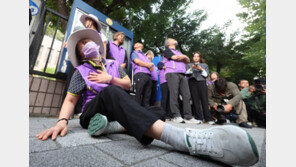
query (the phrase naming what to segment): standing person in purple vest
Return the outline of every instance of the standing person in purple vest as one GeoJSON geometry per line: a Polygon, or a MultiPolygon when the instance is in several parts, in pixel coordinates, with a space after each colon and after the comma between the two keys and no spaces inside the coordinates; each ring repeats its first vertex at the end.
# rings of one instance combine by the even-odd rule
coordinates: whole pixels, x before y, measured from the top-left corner
{"type": "MultiPolygon", "coordinates": [[[[250,166],[254,164],[259,160],[257,148],[251,136],[245,131],[238,127],[229,125],[204,129],[198,129],[180,128],[164,122],[158,118],[154,112],[163,110],[159,107],[152,107],[150,113],[148,109],[141,106],[126,93],[123,89],[129,89],[131,86],[129,78],[122,78],[119,65],[115,60],[107,60],[103,62],[104,58],[100,56],[98,47],[104,46],[98,35],[94,30],[89,29],[85,29],[73,33],[69,38],[68,49],[71,62],[82,79],[73,78],[70,83],[81,88],[79,93],[84,99],[82,115],[80,117],[80,123],[83,128],[88,128],[88,132],[93,132],[99,134],[103,133],[108,125],[108,121],[112,120],[116,120],[126,129],[128,133],[136,138],[141,144],[146,145],[150,144],[155,138],[173,146],[176,150],[189,153],[192,155],[207,157],[231,165],[237,165],[250,166]]],[[[56,139],[58,135],[65,136],[68,130],[68,121],[72,113],[79,96],[68,93],[64,101],[59,115],[59,119],[56,125],[36,135],[37,138],[44,141],[51,136],[52,140],[56,139]]]]}
{"type": "Polygon", "coordinates": [[[107,39],[105,35],[101,33],[101,27],[102,27],[97,17],[98,16],[96,16],[92,14],[83,14],[80,18],[81,23],[87,28],[90,28],[95,30],[99,33],[101,38],[103,42],[104,48],[105,51],[103,55],[104,55],[104,58],[106,58],[106,49],[107,39]]]}
{"type": "Polygon", "coordinates": [[[162,56],[163,60],[157,64],[157,67],[159,71],[159,78],[161,93],[161,106],[166,113],[166,119],[170,119],[169,120],[173,118],[170,108],[169,96],[169,92],[166,79],[165,78],[165,67],[164,63],[165,61],[164,56],[162,56]]]}
{"type": "Polygon", "coordinates": [[[193,55],[193,63],[191,63],[187,64],[186,68],[187,70],[186,74],[190,75],[188,80],[193,104],[193,112],[195,116],[196,119],[201,123],[203,122],[203,118],[208,124],[214,125],[215,123],[212,118],[209,110],[208,95],[208,89],[206,81],[206,79],[209,73],[209,69],[207,64],[205,62],[200,52],[194,52],[193,55]],[[201,111],[201,107],[202,105],[202,109],[201,111]]]}
{"type": "Polygon", "coordinates": [[[118,61],[122,69],[126,70],[128,62],[127,54],[125,49],[122,46],[122,45],[124,42],[125,36],[124,32],[116,32],[113,36],[113,42],[109,41],[106,46],[107,49],[106,54],[107,54],[106,57],[108,59],[112,59],[118,61]]]}
{"type": "Polygon", "coordinates": [[[173,120],[174,122],[183,123],[198,123],[200,122],[193,118],[192,113],[190,102],[190,93],[188,83],[185,75],[186,71],[186,67],[185,69],[186,64],[190,63],[190,59],[185,55],[180,52],[181,51],[176,50],[177,41],[171,38],[168,38],[165,43],[166,44],[166,48],[164,52],[166,70],[165,68],[165,76],[168,83],[168,86],[170,94],[170,108],[174,118],[173,120]],[[183,101],[183,109],[184,121],[181,115],[178,100],[179,93],[181,94],[183,101]]]}
{"type": "Polygon", "coordinates": [[[149,107],[150,106],[151,88],[152,88],[151,73],[154,68],[153,69],[154,64],[149,61],[149,60],[142,51],[143,47],[143,43],[141,41],[137,41],[134,45],[134,50],[131,55],[132,68],[134,73],[134,77],[136,93],[136,101],[141,105],[145,107],[149,107]]]}
{"type": "MultiPolygon", "coordinates": [[[[152,90],[151,88],[150,106],[154,106],[156,101],[157,89],[158,75],[156,66],[153,66],[153,70],[151,72],[152,90]]],[[[151,63],[152,63],[152,61],[154,57],[154,53],[150,50],[148,50],[145,54],[151,63]]]]}

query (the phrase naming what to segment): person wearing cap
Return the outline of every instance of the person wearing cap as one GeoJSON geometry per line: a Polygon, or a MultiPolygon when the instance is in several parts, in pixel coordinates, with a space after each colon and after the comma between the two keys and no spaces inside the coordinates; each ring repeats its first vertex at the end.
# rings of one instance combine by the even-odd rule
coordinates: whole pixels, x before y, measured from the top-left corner
{"type": "Polygon", "coordinates": [[[96,16],[92,14],[83,14],[80,18],[81,23],[87,28],[90,28],[95,30],[99,33],[104,45],[105,51],[103,55],[105,59],[106,57],[106,49],[107,39],[105,35],[101,33],[101,29],[102,27],[99,20],[98,20],[97,16],[96,16]]]}
{"type": "Polygon", "coordinates": [[[154,64],[149,61],[149,60],[142,51],[143,47],[143,45],[142,41],[137,41],[134,45],[134,50],[131,55],[131,59],[132,67],[134,74],[135,87],[136,91],[135,96],[137,102],[141,105],[145,107],[151,106],[150,105],[150,101],[152,85],[151,76],[151,72],[152,72],[154,68],[153,69],[154,64]]]}
{"type": "Polygon", "coordinates": [[[115,41],[111,42],[112,41],[107,42],[106,49],[107,47],[106,55],[107,53],[106,58],[108,59],[112,59],[117,60],[122,68],[125,69],[127,68],[128,61],[127,54],[126,50],[122,47],[122,45],[124,42],[125,36],[124,32],[116,32],[113,36],[113,40],[115,41]]]}
{"type": "Polygon", "coordinates": [[[159,78],[161,93],[161,106],[166,113],[166,119],[170,119],[173,118],[170,108],[169,97],[169,92],[166,79],[165,78],[165,66],[164,64],[165,60],[163,54],[162,56],[163,60],[158,63],[157,66],[159,73],[159,78]]]}
{"type": "MultiPolygon", "coordinates": [[[[151,93],[150,102],[150,106],[154,106],[156,101],[157,89],[158,75],[156,66],[153,66],[153,70],[151,72],[151,76],[152,86],[151,93]]],[[[151,63],[152,63],[152,61],[154,57],[154,53],[150,50],[148,50],[145,54],[147,58],[148,58],[151,63]]]]}
{"type": "Polygon", "coordinates": [[[165,43],[166,44],[166,48],[164,52],[165,64],[166,67],[165,72],[165,76],[167,81],[170,94],[170,108],[174,118],[173,119],[174,122],[183,123],[200,123],[200,122],[193,118],[192,113],[190,102],[190,97],[191,97],[189,88],[187,80],[185,75],[186,71],[186,67],[185,69],[186,64],[190,63],[190,59],[185,55],[180,52],[181,51],[176,50],[177,41],[175,39],[169,38],[168,38],[165,43]],[[178,100],[179,93],[181,94],[183,101],[183,111],[184,119],[181,117],[179,105],[178,100]]]}
{"type": "Polygon", "coordinates": [[[131,87],[129,78],[121,77],[119,64],[113,60],[105,60],[101,55],[100,49],[103,45],[98,33],[90,29],[80,30],[72,34],[69,38],[68,49],[71,62],[83,80],[78,79],[73,75],[72,81],[69,90],[72,86],[79,87],[81,91],[76,94],[69,92],[66,97],[64,101],[59,115],[59,119],[56,125],[39,133],[36,137],[43,141],[51,136],[52,140],[56,139],[58,135],[65,136],[68,130],[68,122],[80,93],[84,98],[84,103],[83,112],[80,118],[80,123],[83,128],[88,128],[89,133],[99,135],[103,133],[108,125],[108,121],[112,120],[116,120],[126,129],[128,133],[136,138],[141,144],[146,145],[150,144],[155,138],[173,146],[176,150],[189,153],[198,156],[206,156],[217,161],[230,165],[236,165],[251,166],[258,162],[259,158],[257,148],[252,138],[247,132],[236,126],[227,126],[215,127],[207,129],[193,129],[177,127],[162,121],[157,114],[161,108],[154,106],[149,110],[141,106],[123,90],[131,87]]]}

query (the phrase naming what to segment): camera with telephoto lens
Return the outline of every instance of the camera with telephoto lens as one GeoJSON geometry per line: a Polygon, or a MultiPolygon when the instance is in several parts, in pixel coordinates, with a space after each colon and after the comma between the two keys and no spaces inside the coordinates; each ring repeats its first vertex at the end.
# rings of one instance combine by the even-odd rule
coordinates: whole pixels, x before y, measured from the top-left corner
{"type": "MultiPolygon", "coordinates": [[[[222,100],[221,101],[221,105],[218,105],[217,107],[217,111],[221,113],[224,113],[225,111],[224,105],[228,104],[225,102],[225,99],[224,99],[222,100]]],[[[227,100],[229,99],[226,99],[226,101],[227,100]]]]}
{"type": "Polygon", "coordinates": [[[266,88],[266,83],[265,79],[256,79],[258,78],[254,79],[255,94],[260,94],[263,89],[266,88]]]}

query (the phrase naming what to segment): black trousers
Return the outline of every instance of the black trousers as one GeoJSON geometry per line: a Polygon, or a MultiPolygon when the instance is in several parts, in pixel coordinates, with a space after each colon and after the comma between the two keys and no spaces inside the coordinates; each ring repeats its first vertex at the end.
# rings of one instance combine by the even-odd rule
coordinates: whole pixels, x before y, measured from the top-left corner
{"type": "Polygon", "coordinates": [[[138,73],[134,75],[135,84],[136,94],[135,92],[136,97],[136,101],[141,105],[145,107],[151,106],[150,105],[150,101],[151,93],[152,86],[151,75],[144,73],[138,73]]]}
{"type": "Polygon", "coordinates": [[[208,88],[206,84],[206,81],[196,81],[196,79],[192,78],[190,78],[189,81],[189,86],[192,100],[193,104],[193,112],[195,116],[195,118],[199,120],[203,120],[203,119],[208,122],[208,121],[212,121],[211,115],[208,106],[208,88]],[[200,107],[200,103],[202,105],[200,107]],[[201,111],[201,107],[202,106],[202,109],[201,111]]]}
{"type": "Polygon", "coordinates": [[[139,105],[136,101],[132,99],[130,95],[125,92],[120,86],[111,85],[101,90],[101,91],[96,97],[86,104],[83,112],[80,117],[80,123],[83,128],[88,128],[89,123],[91,118],[97,113],[105,115],[108,119],[108,121],[118,121],[127,131],[127,133],[133,136],[140,142],[144,145],[150,144],[154,139],[144,135],[145,131],[156,121],[160,119],[164,121],[165,119],[165,112],[159,107],[154,106],[146,108],[139,105]]]}
{"type": "Polygon", "coordinates": [[[169,91],[168,86],[166,81],[165,83],[163,83],[160,85],[161,89],[161,106],[166,113],[166,117],[171,118],[173,118],[173,116],[170,109],[169,95],[169,91]]]}
{"type": "Polygon", "coordinates": [[[151,94],[150,101],[150,106],[154,106],[156,101],[157,91],[157,81],[151,80],[152,82],[151,94]]]}

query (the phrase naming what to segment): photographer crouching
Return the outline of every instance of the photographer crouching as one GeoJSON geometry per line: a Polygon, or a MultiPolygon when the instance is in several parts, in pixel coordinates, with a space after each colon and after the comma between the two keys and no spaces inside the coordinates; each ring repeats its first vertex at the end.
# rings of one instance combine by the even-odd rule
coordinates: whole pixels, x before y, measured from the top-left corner
{"type": "Polygon", "coordinates": [[[216,118],[216,122],[217,124],[221,124],[226,123],[226,119],[228,119],[232,121],[234,121],[242,127],[248,128],[252,128],[253,127],[248,124],[247,123],[247,116],[248,118],[246,107],[244,102],[243,102],[241,94],[236,84],[229,82],[222,78],[218,78],[214,83],[214,84],[209,85],[208,90],[208,99],[211,110],[212,115],[216,118]]]}
{"type": "Polygon", "coordinates": [[[249,116],[249,119],[255,126],[262,127],[266,128],[266,80],[262,78],[261,79],[257,78],[254,79],[254,84],[255,90],[251,95],[251,96],[243,100],[245,101],[249,116]]]}

